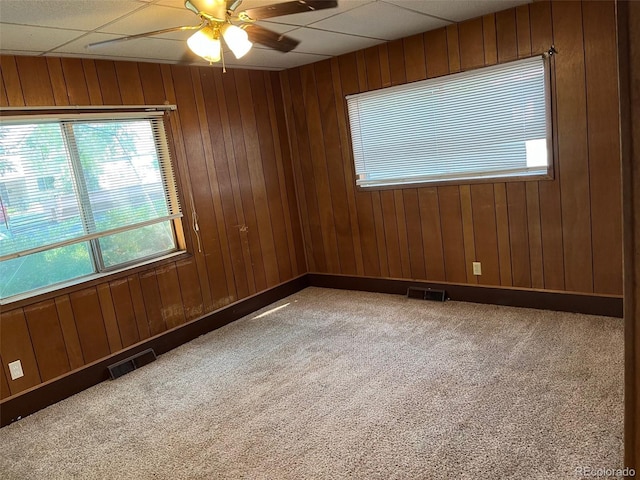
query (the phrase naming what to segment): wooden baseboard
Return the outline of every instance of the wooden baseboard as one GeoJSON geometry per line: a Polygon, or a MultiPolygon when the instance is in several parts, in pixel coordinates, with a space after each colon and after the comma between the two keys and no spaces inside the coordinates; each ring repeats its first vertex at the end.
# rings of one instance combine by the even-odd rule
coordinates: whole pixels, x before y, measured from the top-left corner
{"type": "Polygon", "coordinates": [[[11,423],[110,378],[108,366],[150,348],[157,354],[163,354],[202,335],[219,328],[287,296],[308,287],[308,275],[303,275],[275,287],[220,309],[205,316],[151,338],[117,353],[62,376],[0,401],[0,427],[11,423]]]}
{"type": "Polygon", "coordinates": [[[308,273],[309,285],[321,287],[406,295],[408,288],[412,286],[446,290],[449,298],[453,300],[511,306],[581,313],[616,317],[623,318],[623,300],[621,296],[586,294],[528,289],[459,284],[443,282],[439,283],[398,279],[339,275],[316,273],[308,273]]]}

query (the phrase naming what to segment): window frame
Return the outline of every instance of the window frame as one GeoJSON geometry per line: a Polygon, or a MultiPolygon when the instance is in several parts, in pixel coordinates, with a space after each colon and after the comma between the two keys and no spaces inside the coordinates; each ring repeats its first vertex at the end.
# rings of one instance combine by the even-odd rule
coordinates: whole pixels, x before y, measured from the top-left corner
{"type": "MultiPolygon", "coordinates": [[[[93,267],[93,272],[12,295],[0,299],[0,306],[11,305],[11,307],[28,304],[101,283],[123,277],[192,256],[188,251],[183,222],[185,217],[180,208],[181,193],[170,124],[170,112],[176,110],[176,105],[151,105],[147,106],[107,106],[75,107],[0,107],[0,120],[23,123],[59,123],[62,132],[66,130],[65,121],[72,122],[112,121],[137,119],[153,121],[160,117],[160,124],[157,128],[160,137],[159,141],[154,139],[158,163],[161,170],[162,184],[171,218],[137,223],[133,229],[125,227],[104,233],[94,233],[79,241],[71,241],[67,244],[88,243],[90,261],[93,267]],[[175,248],[105,267],[98,243],[101,238],[158,223],[169,222],[175,248]]],[[[74,169],[79,166],[79,159],[74,157],[67,144],[67,151],[74,169]]],[[[50,243],[44,251],[55,249],[67,242],[50,243]]],[[[82,196],[80,192],[75,193],[79,202],[82,196]]],[[[30,255],[26,250],[17,257],[30,255]]],[[[67,143],[66,133],[62,133],[67,143]]]]}
{"type": "Polygon", "coordinates": [[[555,55],[552,55],[545,53],[498,63],[493,65],[484,65],[446,74],[396,85],[390,85],[375,89],[365,90],[346,95],[343,98],[347,133],[349,142],[351,165],[355,187],[357,191],[368,192],[417,188],[426,188],[444,186],[454,186],[536,181],[554,181],[557,167],[555,124],[556,120],[555,91],[553,87],[553,76],[555,55]],[[545,174],[531,175],[497,176],[478,178],[460,178],[425,180],[383,185],[359,185],[353,146],[353,137],[349,113],[348,98],[371,92],[377,92],[431,80],[442,79],[453,75],[457,75],[516,62],[528,60],[541,57],[544,62],[544,84],[545,94],[544,99],[546,111],[547,169],[545,174]]]}

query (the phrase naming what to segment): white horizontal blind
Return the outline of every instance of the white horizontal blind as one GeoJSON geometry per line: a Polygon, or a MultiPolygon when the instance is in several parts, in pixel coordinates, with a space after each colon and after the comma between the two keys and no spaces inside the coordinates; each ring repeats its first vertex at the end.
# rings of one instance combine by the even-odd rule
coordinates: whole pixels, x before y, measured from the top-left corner
{"type": "Polygon", "coordinates": [[[541,57],[527,59],[433,79],[347,96],[353,151],[358,185],[368,187],[451,180],[464,180],[497,177],[544,175],[548,172],[548,112],[546,69],[547,60],[541,57]]]}

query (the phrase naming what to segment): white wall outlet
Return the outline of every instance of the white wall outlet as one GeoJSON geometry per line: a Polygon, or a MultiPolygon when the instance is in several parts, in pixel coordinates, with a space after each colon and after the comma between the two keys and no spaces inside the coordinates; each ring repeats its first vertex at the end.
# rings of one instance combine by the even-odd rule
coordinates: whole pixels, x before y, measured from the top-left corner
{"type": "Polygon", "coordinates": [[[481,262],[473,262],[473,274],[478,276],[481,275],[482,275],[481,262]]]}
{"type": "Polygon", "coordinates": [[[8,366],[10,371],[11,379],[14,380],[24,376],[24,374],[20,360],[16,360],[16,361],[9,363],[8,366]]]}

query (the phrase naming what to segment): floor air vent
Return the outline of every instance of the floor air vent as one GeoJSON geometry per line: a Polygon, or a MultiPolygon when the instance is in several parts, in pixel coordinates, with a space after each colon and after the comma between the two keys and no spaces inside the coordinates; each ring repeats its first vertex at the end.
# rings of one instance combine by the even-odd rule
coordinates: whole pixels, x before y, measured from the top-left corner
{"type": "Polygon", "coordinates": [[[115,379],[124,375],[134,370],[150,363],[156,360],[155,352],[151,349],[148,349],[127,358],[112,365],[108,366],[109,373],[112,379],[115,379]]]}
{"type": "Polygon", "coordinates": [[[413,298],[427,300],[439,301],[444,302],[446,299],[446,292],[447,291],[421,287],[409,287],[407,291],[407,298],[413,298]]]}

